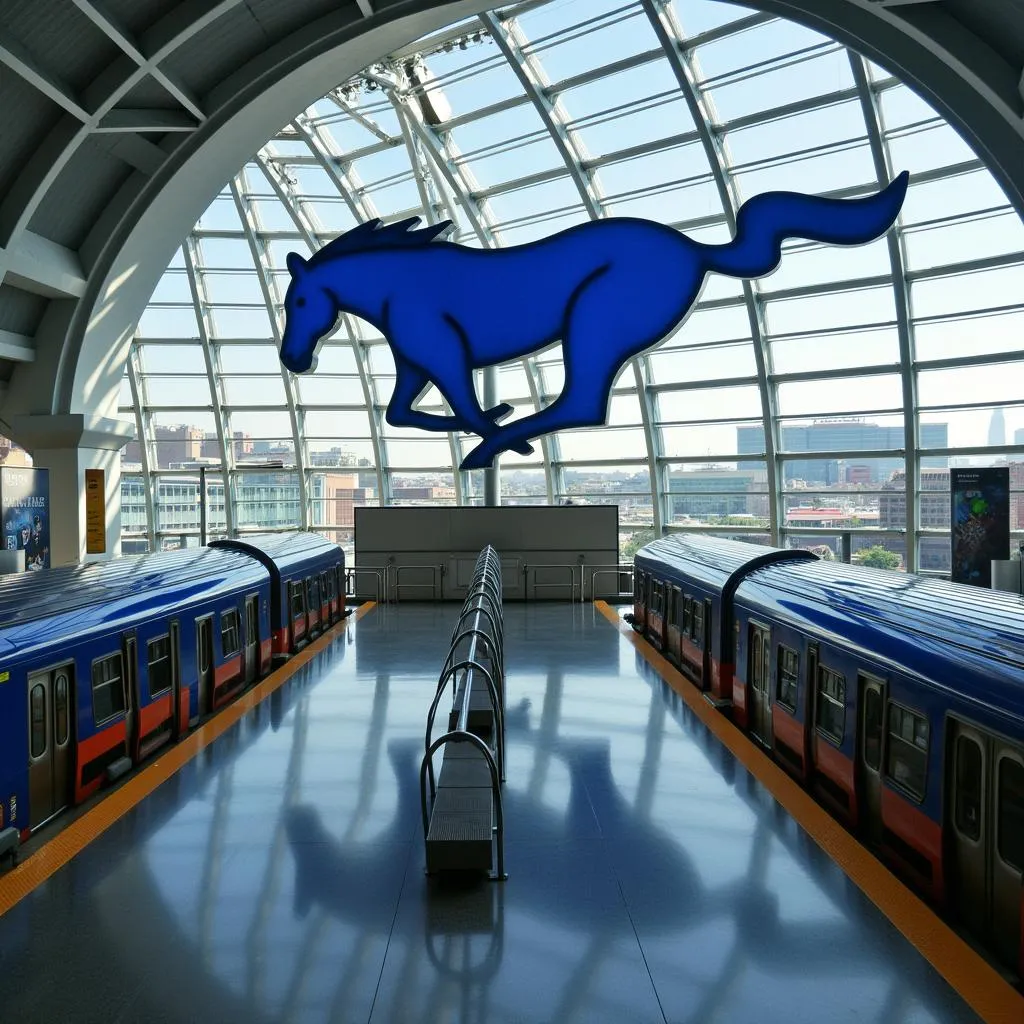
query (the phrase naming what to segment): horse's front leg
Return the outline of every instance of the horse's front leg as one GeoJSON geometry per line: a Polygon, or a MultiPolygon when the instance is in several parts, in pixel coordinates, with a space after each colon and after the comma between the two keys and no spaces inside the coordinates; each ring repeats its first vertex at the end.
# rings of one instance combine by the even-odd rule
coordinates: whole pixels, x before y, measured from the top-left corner
{"type": "MultiPolygon", "coordinates": [[[[402,392],[403,403],[410,407],[428,381],[432,381],[447,401],[453,412],[445,428],[487,437],[497,431],[496,420],[512,412],[512,407],[505,402],[485,411],[480,408],[473,381],[473,368],[470,362],[471,347],[469,338],[460,323],[448,314],[442,314],[432,321],[424,321],[421,312],[416,320],[406,323],[402,315],[394,311],[390,321],[391,341],[399,374],[395,394],[399,395],[399,383],[404,365],[408,381],[402,392]]],[[[428,416],[408,408],[406,423],[417,425],[413,420],[428,416]]],[[[529,445],[521,444],[516,447],[526,455],[533,450],[529,445]]]]}

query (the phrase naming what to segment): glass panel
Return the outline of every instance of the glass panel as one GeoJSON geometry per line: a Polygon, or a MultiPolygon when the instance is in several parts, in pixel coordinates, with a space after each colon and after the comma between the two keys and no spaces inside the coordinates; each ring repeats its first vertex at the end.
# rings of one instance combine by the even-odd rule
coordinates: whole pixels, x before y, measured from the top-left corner
{"type": "Polygon", "coordinates": [[[961,735],[957,740],[956,750],[955,805],[955,821],[958,831],[967,838],[977,841],[980,837],[982,824],[982,811],[983,763],[981,749],[973,739],[961,735]]]}
{"type": "Polygon", "coordinates": [[[864,722],[864,760],[866,765],[874,771],[878,771],[881,761],[882,729],[882,716],[883,706],[880,692],[871,685],[865,689],[864,722]]]}
{"type": "Polygon", "coordinates": [[[844,677],[820,665],[818,674],[817,727],[837,744],[842,742],[845,726],[845,681],[844,677]]]}
{"type": "Polygon", "coordinates": [[[164,636],[148,643],[147,649],[148,679],[149,692],[151,697],[163,693],[171,687],[171,665],[169,636],[164,636]]]}
{"type": "Polygon", "coordinates": [[[1010,757],[1002,757],[999,762],[999,773],[997,815],[998,851],[1002,860],[1019,872],[1024,872],[1024,765],[1010,757]]]}
{"type": "Polygon", "coordinates": [[[30,696],[30,753],[33,758],[37,758],[43,755],[46,749],[46,712],[45,689],[44,684],[37,684],[32,689],[30,696]]]}
{"type": "Polygon", "coordinates": [[[63,673],[58,673],[55,682],[55,706],[56,734],[55,741],[58,746],[67,743],[69,732],[69,715],[68,700],[69,692],[67,675],[63,673]]]}
{"type": "Polygon", "coordinates": [[[926,719],[894,704],[889,704],[889,740],[886,761],[886,775],[918,800],[923,799],[926,787],[927,764],[928,726],[926,719]]]}
{"type": "Polygon", "coordinates": [[[777,702],[794,712],[796,706],[799,671],[799,657],[798,653],[787,648],[779,647],[779,656],[777,702]]]}

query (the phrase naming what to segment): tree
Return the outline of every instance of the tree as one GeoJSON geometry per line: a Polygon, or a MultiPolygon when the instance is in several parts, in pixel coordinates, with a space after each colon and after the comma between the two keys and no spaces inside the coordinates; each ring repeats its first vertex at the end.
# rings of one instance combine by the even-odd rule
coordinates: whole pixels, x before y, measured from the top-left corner
{"type": "Polygon", "coordinates": [[[854,556],[854,561],[859,564],[867,566],[892,570],[898,569],[901,563],[901,557],[896,553],[889,551],[880,544],[876,544],[860,551],[854,556]]]}
{"type": "Polygon", "coordinates": [[[632,534],[622,547],[621,552],[621,560],[624,562],[631,562],[639,549],[654,539],[655,535],[653,529],[645,529],[632,534]]]}

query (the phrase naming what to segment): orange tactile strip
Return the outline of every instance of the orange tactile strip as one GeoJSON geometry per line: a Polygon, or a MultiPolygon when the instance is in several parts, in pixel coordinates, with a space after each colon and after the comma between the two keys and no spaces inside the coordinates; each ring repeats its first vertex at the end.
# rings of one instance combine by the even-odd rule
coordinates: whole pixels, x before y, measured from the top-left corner
{"type": "Polygon", "coordinates": [[[978,1015],[992,1024],[1020,1024],[1024,1019],[1024,998],[1015,989],[874,856],[821,807],[802,788],[726,718],[710,706],[695,687],[674,666],[639,635],[605,601],[595,601],[595,607],[632,642],[636,649],[729,751],[766,787],[779,803],[949,983],[978,1015]]]}
{"type": "Polygon", "coordinates": [[[153,762],[99,802],[15,868],[0,877],[0,917],[58,870],[120,818],[239,720],[246,713],[273,693],[299,669],[334,641],[339,633],[368,613],[376,603],[371,601],[361,604],[356,610],[272,673],[179,742],[163,750],[153,762]]]}

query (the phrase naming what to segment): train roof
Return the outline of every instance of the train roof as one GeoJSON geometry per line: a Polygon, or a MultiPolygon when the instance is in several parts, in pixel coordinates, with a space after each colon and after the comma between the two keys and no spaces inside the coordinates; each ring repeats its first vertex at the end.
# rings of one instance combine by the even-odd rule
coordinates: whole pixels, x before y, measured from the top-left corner
{"type": "Polygon", "coordinates": [[[0,653],[9,654],[38,642],[43,630],[47,639],[80,634],[162,604],[172,604],[182,600],[214,596],[227,587],[256,586],[267,579],[266,569],[240,552],[205,548],[122,557],[105,561],[60,566],[45,570],[0,576],[0,653]]]}
{"type": "Polygon", "coordinates": [[[800,549],[783,549],[720,537],[690,533],[678,533],[656,539],[639,550],[635,557],[636,564],[642,567],[669,569],[721,590],[732,580],[734,585],[741,576],[760,566],[782,561],[818,560],[813,553],[800,549]]]}
{"type": "Polygon", "coordinates": [[[924,675],[940,686],[948,683],[951,659],[958,664],[957,692],[963,692],[964,672],[972,676],[971,692],[990,705],[1024,711],[1024,599],[1016,595],[912,575],[842,563],[820,561],[759,568],[739,586],[738,599],[769,605],[774,616],[861,648],[924,675]]]}
{"type": "Polygon", "coordinates": [[[213,541],[211,547],[248,552],[271,568],[283,571],[307,564],[318,556],[334,551],[340,551],[339,546],[316,533],[304,531],[292,531],[284,533],[247,534],[237,538],[213,541]]]}

